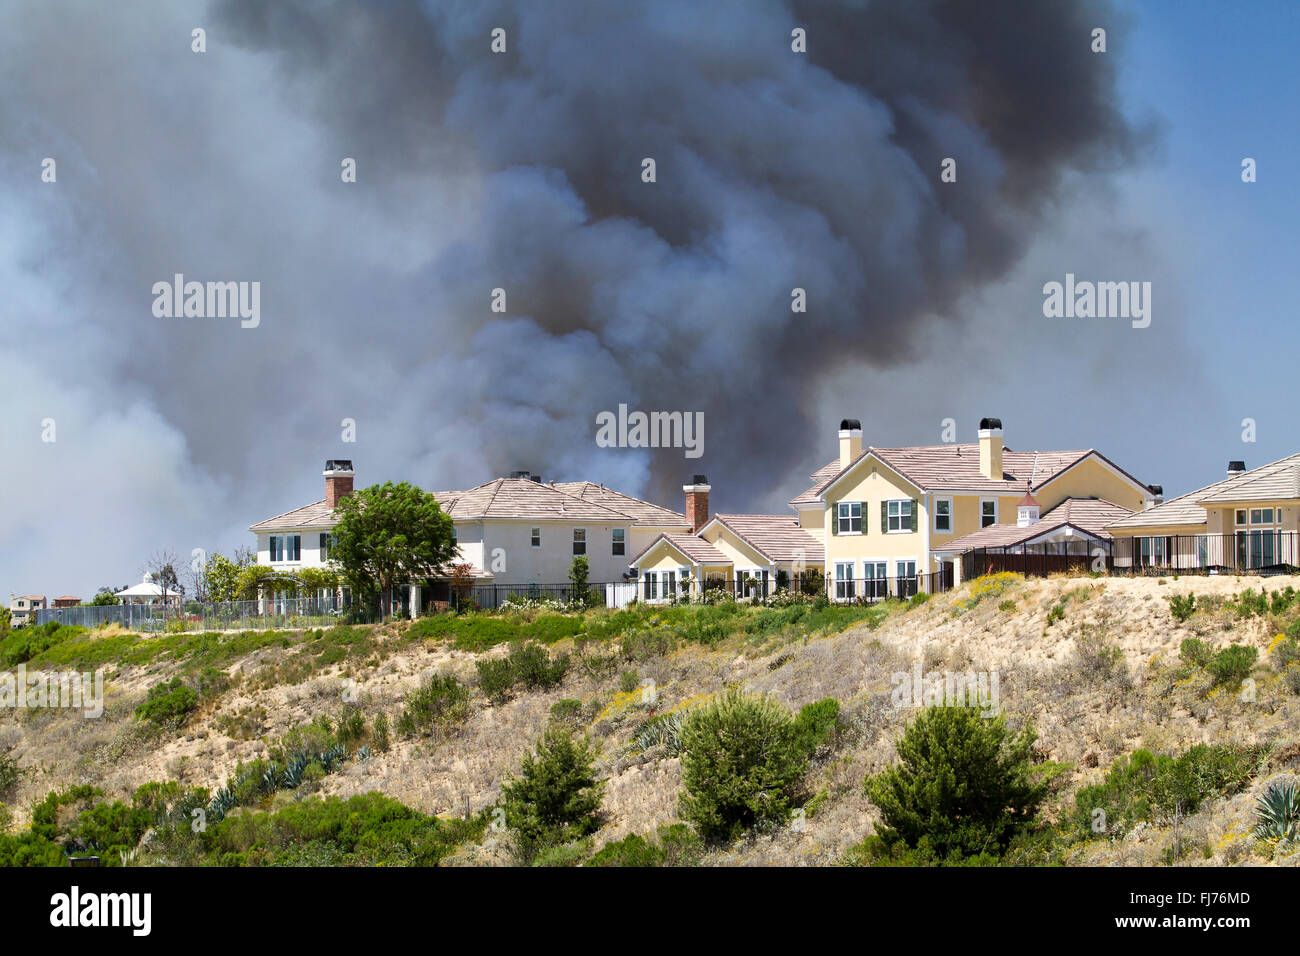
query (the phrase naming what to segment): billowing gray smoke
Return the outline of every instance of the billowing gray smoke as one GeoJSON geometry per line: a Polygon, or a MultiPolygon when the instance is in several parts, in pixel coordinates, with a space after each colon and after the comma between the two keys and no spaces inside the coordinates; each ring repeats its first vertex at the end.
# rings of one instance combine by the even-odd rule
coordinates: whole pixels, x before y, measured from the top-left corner
{"type": "Polygon", "coordinates": [[[201,17],[163,3],[151,9],[88,5],[82,33],[33,4],[11,15],[25,40],[6,49],[15,94],[0,111],[25,170],[54,150],[62,159],[58,192],[31,183],[34,258],[56,248],[82,300],[62,306],[85,342],[92,326],[103,332],[103,367],[127,390],[145,395],[186,437],[194,467],[236,487],[259,486],[225,507],[239,527],[319,487],[316,465],[334,455],[357,459],[360,481],[401,476],[428,486],[464,485],[523,467],[553,478],[605,480],[677,506],[684,477],[705,471],[733,510],[801,487],[791,465],[830,454],[840,413],[871,420],[868,410],[838,409],[832,421],[812,420],[813,391],[841,364],[886,366],[907,356],[919,324],[935,314],[952,320],[961,294],[1006,274],[1032,239],[1067,174],[1128,162],[1135,138],[1115,104],[1115,55],[1090,52],[1090,30],[1104,25],[1113,50],[1123,34],[1109,7],[1069,2],[742,2],[573,0],[399,3],[382,0],[219,0],[201,17]],[[196,280],[261,280],[263,313],[258,329],[151,317],[149,288],[179,271],[196,280]],[[681,452],[597,448],[595,417],[618,408],[705,412],[704,458],[688,461],[681,452]],[[358,446],[338,444],[342,419],[358,421],[358,446]],[[189,31],[206,28],[208,53],[190,53],[189,31]],[[958,160],[958,183],[940,183],[942,158],[958,160]],[[340,182],[340,158],[356,158],[358,182],[340,182]],[[791,52],[793,28],[806,29],[807,54],[791,52]],[[507,53],[490,52],[491,31],[505,29],[507,53]],[[793,288],[806,289],[807,313],[791,312],[793,288]],[[641,181],[645,157],[656,160],[657,182],[641,181]],[[489,309],[496,288],[506,290],[506,313],[489,309]],[[75,211],[55,218],[49,196],[75,211]]]}

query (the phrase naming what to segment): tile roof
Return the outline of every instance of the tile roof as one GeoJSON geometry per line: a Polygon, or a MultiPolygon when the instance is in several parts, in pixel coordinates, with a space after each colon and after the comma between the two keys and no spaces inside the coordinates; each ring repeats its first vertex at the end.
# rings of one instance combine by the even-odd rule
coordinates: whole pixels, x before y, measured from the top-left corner
{"type": "Polygon", "coordinates": [[[1218,504],[1296,498],[1300,498],[1300,454],[1295,454],[1236,476],[1231,476],[1204,487],[1113,522],[1109,527],[1120,530],[1131,527],[1174,525],[1197,525],[1207,523],[1207,513],[1201,503],[1218,504]]]}
{"type": "MultiPolygon", "coordinates": [[[[1138,480],[1120,469],[1094,449],[1019,452],[1003,447],[1003,478],[987,479],[980,472],[978,443],[890,448],[867,447],[850,465],[850,469],[870,453],[925,491],[967,491],[1009,494],[1039,488],[1091,455],[1095,455],[1138,484],[1138,480]]],[[[849,469],[840,469],[837,458],[814,474],[814,485],[791,501],[792,505],[815,502],[826,487],[849,469]]]]}
{"type": "Polygon", "coordinates": [[[714,519],[727,527],[761,553],[774,562],[795,561],[799,560],[812,565],[825,564],[825,553],[823,543],[811,534],[799,526],[797,519],[792,516],[757,514],[721,514],[715,514],[714,519]]]}
{"type": "Polygon", "coordinates": [[[689,527],[690,523],[683,514],[671,510],[588,481],[556,482],[553,487],[565,493],[606,507],[636,519],[638,523],[650,526],[684,526],[689,527]]]}
{"type": "Polygon", "coordinates": [[[684,533],[665,533],[660,535],[646,548],[629,563],[634,564],[662,541],[666,541],[695,563],[710,564],[731,564],[730,558],[711,543],[695,535],[684,533]]]}
{"type": "MultiPolygon", "coordinates": [[[[686,527],[690,524],[683,515],[589,482],[576,482],[549,484],[521,478],[498,478],[467,490],[435,491],[433,495],[445,512],[455,520],[495,519],[585,521],[613,523],[633,522],[648,526],[686,527]]],[[[251,525],[250,531],[271,531],[294,528],[331,528],[338,520],[323,500],[251,525]]]]}
{"type": "Polygon", "coordinates": [[[965,551],[977,548],[1008,547],[1050,533],[1067,525],[1092,535],[1105,539],[1112,537],[1105,529],[1108,524],[1131,513],[1128,509],[1103,499],[1093,498],[1067,498],[1048,512],[1043,514],[1038,522],[1025,527],[1009,523],[1001,523],[988,526],[935,547],[936,552],[965,551]]]}
{"type": "Polygon", "coordinates": [[[250,526],[249,531],[270,531],[294,528],[307,528],[318,527],[326,529],[333,527],[336,522],[332,509],[328,508],[324,499],[322,500],[262,521],[250,526]]]}

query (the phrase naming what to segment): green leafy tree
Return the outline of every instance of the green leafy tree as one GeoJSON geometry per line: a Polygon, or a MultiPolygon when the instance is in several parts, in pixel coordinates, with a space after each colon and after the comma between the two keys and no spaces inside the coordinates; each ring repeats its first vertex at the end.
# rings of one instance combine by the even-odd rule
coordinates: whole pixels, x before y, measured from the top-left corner
{"type": "Polygon", "coordinates": [[[805,737],[811,730],[797,725],[788,710],[770,699],[730,691],[689,715],[681,731],[683,793],[678,804],[681,818],[695,824],[702,837],[712,840],[730,840],[751,827],[787,821],[807,768],[808,760],[805,737]]]}
{"type": "Polygon", "coordinates": [[[125,586],[115,589],[109,586],[105,586],[98,589],[90,603],[91,606],[113,606],[121,604],[121,599],[117,597],[116,591],[125,590],[125,586]]]}
{"type": "Polygon", "coordinates": [[[205,571],[206,588],[210,601],[223,602],[240,600],[242,595],[242,583],[241,576],[248,564],[243,565],[215,551],[208,559],[205,571]]]}
{"type": "Polygon", "coordinates": [[[883,820],[876,832],[887,846],[902,843],[916,849],[924,838],[937,856],[947,859],[984,854],[1002,854],[1017,833],[1033,824],[1050,786],[1033,772],[1039,760],[1034,748],[1037,733],[1028,724],[1016,735],[1007,726],[1005,717],[986,718],[975,707],[929,707],[905,730],[896,745],[900,763],[865,781],[867,796],[880,810],[883,820]]]}
{"type": "Polygon", "coordinates": [[[546,730],[536,746],[536,752],[523,757],[520,776],[503,785],[503,807],[508,825],[517,831],[520,856],[530,862],[542,849],[586,836],[599,828],[604,783],[597,781],[594,765],[595,754],[587,738],[576,738],[568,731],[553,725],[546,730]]]}
{"type": "Polygon", "coordinates": [[[584,555],[573,556],[568,576],[572,589],[572,600],[586,604],[590,603],[591,599],[589,582],[590,566],[588,557],[584,555]]]}
{"type": "Polygon", "coordinates": [[[336,509],[340,522],[335,526],[331,560],[339,565],[348,581],[359,589],[377,588],[381,596],[381,611],[385,616],[390,612],[392,588],[402,583],[425,578],[440,572],[456,553],[452,520],[442,510],[432,495],[405,482],[396,484],[389,482],[360,490],[340,500],[336,509]]]}

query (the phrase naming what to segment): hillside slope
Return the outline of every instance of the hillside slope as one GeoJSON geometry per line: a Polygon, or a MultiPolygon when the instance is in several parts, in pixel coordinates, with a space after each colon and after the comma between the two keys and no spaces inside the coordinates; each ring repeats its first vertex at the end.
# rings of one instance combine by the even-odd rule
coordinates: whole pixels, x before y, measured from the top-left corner
{"type": "MultiPolygon", "coordinates": [[[[902,675],[975,673],[984,677],[1013,726],[1031,720],[1046,758],[1063,764],[1048,815],[1065,820],[1078,787],[1102,782],[1113,761],[1139,748],[1175,755],[1201,743],[1261,746],[1260,769],[1240,793],[1208,801],[1189,817],[1138,826],[1121,838],[1077,840],[1064,854],[1065,863],[1157,865],[1172,858],[1185,865],[1300,862],[1300,853],[1260,851],[1251,836],[1254,802],[1270,782],[1300,774],[1300,684],[1268,654],[1300,608],[1242,610],[1232,597],[1260,581],[1242,578],[1020,580],[1000,577],[978,581],[915,606],[891,604],[834,633],[806,633],[811,616],[770,614],[712,643],[695,642],[674,609],[636,611],[636,641],[561,637],[549,650],[571,655],[572,665],[559,687],[521,691],[495,704],[482,691],[476,660],[507,653],[503,645],[476,652],[432,636],[426,622],[311,634],[137,637],[114,631],[84,634],[33,656],[27,667],[105,666],[108,678],[105,714],[97,720],[61,710],[0,710],[0,746],[28,772],[3,796],[17,827],[29,821],[32,804],[52,791],[89,783],[124,801],[145,782],[171,780],[215,790],[290,733],[322,717],[338,719],[352,701],[370,739],[381,711],[396,725],[407,695],[432,673],[455,675],[474,692],[465,719],[430,734],[403,736],[394,729],[390,749],[303,784],[297,792],[346,797],[375,790],[426,813],[457,817],[490,809],[547,722],[559,719],[600,743],[599,773],[606,779],[605,820],[590,849],[676,821],[681,762],[659,747],[637,748],[634,735],[650,714],[687,709],[730,686],[768,695],[793,709],[829,696],[841,702],[841,726],[833,745],[813,762],[807,790],[816,795],[799,824],[708,851],[702,862],[717,865],[820,865],[836,863],[873,831],[878,816],[863,792],[863,779],[895,760],[894,741],[918,710],[896,698],[902,675]],[[1241,689],[1179,664],[1180,646],[1189,637],[1219,648],[1235,643],[1257,648],[1259,659],[1241,689]],[[204,689],[198,709],[182,724],[141,721],[134,714],[149,689],[177,675],[204,689]],[[1194,593],[1204,607],[1180,622],[1169,612],[1169,595],[1194,593]]],[[[511,862],[502,842],[464,844],[447,862],[469,865],[511,862]]],[[[585,626],[590,636],[613,632],[602,611],[585,626]]],[[[1264,581],[1270,591],[1300,585],[1300,578],[1264,581]]]]}

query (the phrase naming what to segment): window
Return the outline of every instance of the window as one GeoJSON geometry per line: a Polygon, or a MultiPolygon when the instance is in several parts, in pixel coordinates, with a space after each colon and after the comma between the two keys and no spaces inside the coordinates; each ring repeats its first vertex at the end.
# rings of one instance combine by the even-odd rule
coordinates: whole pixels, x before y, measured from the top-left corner
{"type": "Polygon", "coordinates": [[[646,571],[644,578],[644,597],[647,601],[657,599],[658,595],[657,585],[658,573],[653,571],[646,571]]]}
{"type": "Polygon", "coordinates": [[[531,547],[536,548],[541,548],[541,529],[536,527],[531,529],[530,538],[531,547]]]}
{"type": "Polygon", "coordinates": [[[585,529],[576,527],[573,531],[573,555],[586,555],[586,540],[585,529]]]}
{"type": "Polygon", "coordinates": [[[838,506],[838,532],[843,534],[862,533],[862,502],[840,502],[838,506]]]}
{"type": "Polygon", "coordinates": [[[855,596],[855,583],[853,578],[854,566],[852,562],[835,562],[835,596],[837,600],[852,600],[855,596]]]}
{"type": "Polygon", "coordinates": [[[887,514],[888,520],[887,529],[888,533],[907,532],[912,531],[912,500],[892,500],[887,502],[887,514]]]}
{"type": "Polygon", "coordinates": [[[321,562],[325,562],[329,560],[330,551],[334,543],[333,535],[329,533],[321,533],[319,537],[319,549],[321,562]]]}
{"type": "Polygon", "coordinates": [[[998,503],[996,498],[981,498],[981,527],[986,527],[998,523],[998,503]]]}
{"type": "Polygon", "coordinates": [[[280,535],[278,536],[270,536],[269,540],[270,560],[274,562],[295,562],[300,560],[301,535],[280,535]]]}
{"type": "Polygon", "coordinates": [[[616,556],[621,556],[625,554],[625,529],[616,529],[612,530],[612,554],[616,556]]]}
{"type": "Polygon", "coordinates": [[[903,598],[909,598],[917,593],[918,580],[915,560],[896,560],[897,596],[903,598]]]}
{"type": "Polygon", "coordinates": [[[888,596],[887,567],[887,561],[869,561],[864,562],[864,596],[870,599],[880,599],[888,596]]]}
{"type": "Polygon", "coordinates": [[[1198,567],[1209,567],[1209,558],[1208,535],[1197,535],[1195,539],[1196,540],[1197,558],[1198,567]]]}
{"type": "Polygon", "coordinates": [[[934,532],[939,533],[951,533],[953,529],[952,518],[953,498],[935,498],[934,503],[935,508],[934,523],[934,532]]]}

